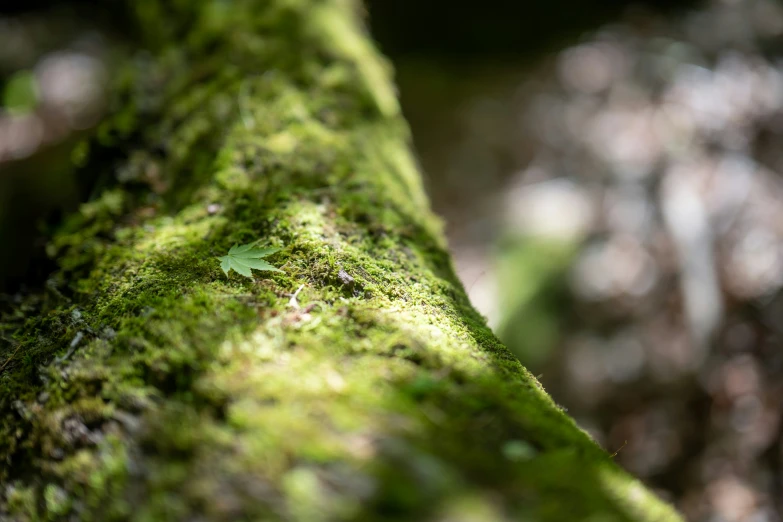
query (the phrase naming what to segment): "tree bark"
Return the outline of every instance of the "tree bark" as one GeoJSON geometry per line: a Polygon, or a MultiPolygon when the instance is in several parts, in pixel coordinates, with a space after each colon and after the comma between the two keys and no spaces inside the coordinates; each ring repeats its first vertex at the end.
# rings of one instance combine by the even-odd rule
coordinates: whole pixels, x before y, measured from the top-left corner
{"type": "Polygon", "coordinates": [[[358,6],[347,0],[299,0],[172,2],[140,0],[128,3],[140,48],[114,73],[117,85],[111,116],[73,152],[81,175],[95,179],[97,195],[61,226],[47,249],[60,266],[41,294],[26,296],[4,323],[22,325],[0,353],[0,520],[200,520],[466,520],[606,521],[678,520],[676,512],[627,475],[554,403],[537,382],[498,341],[469,302],[454,273],[438,220],[431,215],[389,78],[389,67],[376,53],[362,27],[358,6]],[[232,245],[255,241],[282,249],[268,259],[284,273],[254,272],[253,279],[221,272],[218,260],[232,245]]]}

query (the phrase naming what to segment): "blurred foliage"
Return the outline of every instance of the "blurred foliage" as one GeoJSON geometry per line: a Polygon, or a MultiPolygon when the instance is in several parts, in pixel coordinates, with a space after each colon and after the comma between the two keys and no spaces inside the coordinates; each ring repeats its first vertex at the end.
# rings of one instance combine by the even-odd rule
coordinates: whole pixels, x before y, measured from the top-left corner
{"type": "Polygon", "coordinates": [[[27,284],[41,284],[52,267],[45,255],[45,230],[89,193],[89,187],[79,185],[72,172],[71,149],[99,120],[103,110],[106,75],[105,65],[113,47],[113,28],[108,25],[105,6],[51,2],[33,2],[6,7],[0,15],[0,164],[0,242],[6,251],[14,251],[15,256],[0,256],[0,290],[15,290],[27,284]]]}
{"type": "Polygon", "coordinates": [[[574,241],[529,236],[511,236],[500,239],[493,269],[496,278],[507,291],[500,292],[499,303],[502,316],[497,332],[507,345],[512,347],[518,357],[531,367],[541,367],[550,356],[551,347],[557,343],[567,322],[567,274],[578,246],[574,241]]]}
{"type": "Polygon", "coordinates": [[[5,110],[11,115],[21,113],[31,112],[38,104],[38,90],[36,81],[33,73],[29,70],[23,70],[15,73],[7,80],[3,91],[2,104],[5,110]]]}

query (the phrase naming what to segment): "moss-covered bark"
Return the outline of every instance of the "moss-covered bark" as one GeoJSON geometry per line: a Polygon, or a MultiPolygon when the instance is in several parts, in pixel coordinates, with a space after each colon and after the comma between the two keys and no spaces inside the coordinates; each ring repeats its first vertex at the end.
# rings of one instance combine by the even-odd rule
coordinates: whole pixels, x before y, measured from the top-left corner
{"type": "Polygon", "coordinates": [[[454,274],[437,221],[429,211],[384,62],[375,54],[357,19],[356,6],[348,0],[134,1],[129,3],[143,47],[117,75],[117,97],[112,115],[73,155],[83,172],[98,177],[99,194],[63,225],[48,248],[61,266],[42,295],[29,297],[6,322],[20,322],[15,344],[0,352],[0,520],[298,520],[472,520],[595,521],[678,520],[674,511],[625,474],[564,414],[499,342],[472,308],[454,274]],[[232,244],[258,240],[282,250],[269,259],[285,273],[256,273],[255,279],[222,275],[217,260],[232,244]]]}

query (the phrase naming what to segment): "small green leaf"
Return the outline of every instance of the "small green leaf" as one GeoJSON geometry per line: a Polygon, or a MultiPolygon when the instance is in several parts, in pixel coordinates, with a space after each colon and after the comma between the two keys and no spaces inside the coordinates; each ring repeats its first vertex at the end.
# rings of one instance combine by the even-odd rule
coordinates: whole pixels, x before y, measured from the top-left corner
{"type": "Polygon", "coordinates": [[[233,257],[240,258],[262,258],[275,253],[281,249],[277,248],[252,248],[252,249],[245,251],[233,254],[233,257]]]}
{"type": "Polygon", "coordinates": [[[221,262],[221,268],[227,276],[231,269],[246,277],[252,278],[252,273],[251,269],[267,271],[283,272],[266,261],[260,259],[279,251],[279,248],[270,247],[264,248],[254,248],[256,242],[245,245],[233,245],[226,256],[218,257],[221,262]]]}
{"type": "Polygon", "coordinates": [[[240,274],[246,277],[252,278],[251,268],[247,266],[239,263],[238,264],[237,260],[232,258],[230,261],[230,268],[234,270],[240,274]]]}
{"type": "Polygon", "coordinates": [[[259,259],[235,258],[235,262],[253,269],[269,271],[283,272],[264,260],[259,259]]]}
{"type": "Polygon", "coordinates": [[[221,262],[221,268],[227,276],[230,269],[230,259],[227,255],[222,257],[218,258],[221,262]]]}
{"type": "Polygon", "coordinates": [[[229,251],[228,255],[235,255],[248,250],[252,248],[252,244],[248,244],[240,246],[239,247],[236,243],[235,245],[233,245],[229,251]]]}

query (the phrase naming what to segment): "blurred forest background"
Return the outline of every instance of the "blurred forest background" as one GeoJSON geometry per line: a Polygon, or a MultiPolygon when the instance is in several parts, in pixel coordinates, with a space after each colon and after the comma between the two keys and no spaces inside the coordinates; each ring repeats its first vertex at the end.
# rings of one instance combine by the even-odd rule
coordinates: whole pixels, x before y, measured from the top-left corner
{"type": "MultiPolygon", "coordinates": [[[[701,2],[605,0],[553,0],[535,3],[489,0],[480,4],[373,0],[368,2],[372,33],[395,64],[401,97],[436,210],[444,217],[458,271],[472,298],[498,334],[559,402],[624,466],[677,505],[691,521],[783,521],[783,131],[783,5],[776,0],[710,0],[701,2]]],[[[44,285],[52,262],[45,255],[45,234],[64,213],[89,197],[101,180],[75,180],[70,167],[80,161],[80,139],[94,128],[107,109],[113,61],[124,53],[122,15],[88,1],[36,2],[0,13],[0,290],[7,305],[28,288],[44,285]]],[[[156,173],[141,168],[100,174],[154,184],[156,173]]]]}

